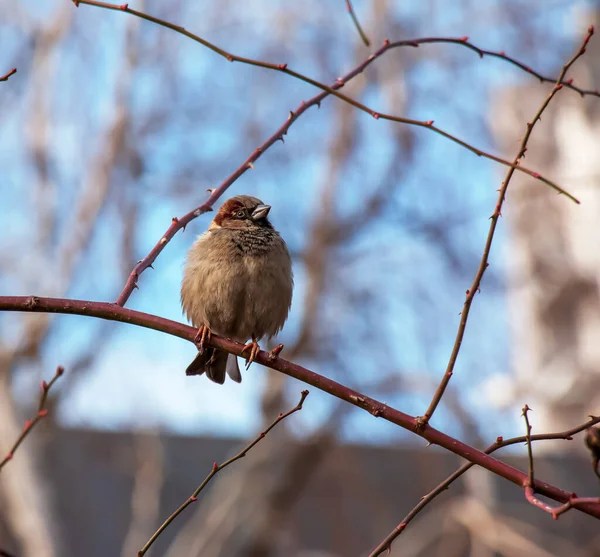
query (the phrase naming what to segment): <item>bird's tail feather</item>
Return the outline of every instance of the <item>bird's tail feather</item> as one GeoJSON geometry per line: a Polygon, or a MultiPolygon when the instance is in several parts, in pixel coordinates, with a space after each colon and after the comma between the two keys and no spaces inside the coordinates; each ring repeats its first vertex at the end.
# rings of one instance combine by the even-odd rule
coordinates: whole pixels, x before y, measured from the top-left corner
{"type": "Polygon", "coordinates": [[[236,356],[223,351],[212,348],[207,348],[201,353],[199,352],[186,370],[186,375],[201,375],[206,372],[208,378],[214,382],[220,384],[224,383],[226,374],[235,382],[240,383],[242,379],[238,365],[236,356]]]}

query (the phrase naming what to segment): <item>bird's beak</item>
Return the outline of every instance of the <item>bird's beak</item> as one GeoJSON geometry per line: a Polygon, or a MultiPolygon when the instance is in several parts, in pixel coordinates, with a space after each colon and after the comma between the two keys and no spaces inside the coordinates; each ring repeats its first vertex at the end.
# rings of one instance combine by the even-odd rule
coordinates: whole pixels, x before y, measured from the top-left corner
{"type": "Polygon", "coordinates": [[[271,208],[271,206],[267,205],[258,205],[254,210],[251,215],[253,220],[259,220],[265,218],[268,214],[271,208]]]}

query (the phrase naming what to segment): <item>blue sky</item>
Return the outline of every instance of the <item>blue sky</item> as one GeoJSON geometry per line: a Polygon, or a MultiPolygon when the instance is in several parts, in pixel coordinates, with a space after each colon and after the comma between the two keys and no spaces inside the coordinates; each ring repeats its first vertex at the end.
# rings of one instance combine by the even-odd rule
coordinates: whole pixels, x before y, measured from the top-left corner
{"type": "MultiPolygon", "coordinates": [[[[476,269],[503,170],[425,130],[416,132],[420,156],[403,180],[401,203],[410,210],[434,215],[454,202],[463,221],[449,230],[451,240],[464,248],[467,280],[448,280],[446,262],[410,232],[410,225],[402,230],[383,224],[359,237],[352,249],[377,243],[399,247],[390,259],[397,289],[383,310],[390,337],[398,340],[398,354],[393,357],[411,382],[422,383],[419,392],[395,392],[385,401],[411,414],[422,413],[450,354],[464,293],[476,269]],[[438,318],[424,325],[405,301],[419,288],[433,299],[431,305],[438,318]]],[[[231,64],[182,37],[168,36],[165,48],[173,49],[180,83],[166,83],[167,77],[153,69],[151,59],[137,72],[129,93],[134,112],[142,114],[173,86],[182,105],[193,104],[204,120],[197,122],[174,110],[163,135],[140,145],[147,170],[137,186],[144,198],[142,219],[136,237],[136,256],[144,256],[167,228],[172,218],[203,202],[205,189],[227,177],[248,155],[255,144],[239,140],[241,116],[246,110],[245,89],[258,89],[260,102],[249,108],[264,121],[257,137],[266,138],[283,122],[287,110],[315,93],[311,86],[256,68],[231,64]],[[198,196],[156,196],[150,189],[171,180],[184,149],[191,149],[199,162],[194,178],[198,196]],[[205,175],[202,161],[221,161],[205,175]],[[277,87],[285,87],[285,95],[273,94],[277,87]]],[[[94,369],[60,402],[59,419],[67,426],[108,428],[157,427],[185,434],[246,435],[257,429],[260,397],[268,370],[255,365],[245,374],[243,384],[216,385],[203,378],[187,378],[183,371],[196,350],[189,343],[147,330],[115,324],[108,344],[101,343],[94,369]]],[[[53,139],[57,175],[75,191],[85,164],[85,143],[94,144],[94,134],[82,138],[82,129],[100,130],[110,118],[126,15],[81,6],[76,14],[80,28],[97,27],[102,42],[85,37],[85,32],[70,39],[70,46],[84,50],[90,58],[82,59],[66,48],[58,62],[51,102],[56,115],[53,139]],[[78,104],[62,92],[81,87],[85,102],[78,104]]],[[[419,48],[421,56],[433,56],[406,77],[406,88],[427,93],[412,97],[408,116],[428,120],[483,148],[498,152],[485,126],[491,100],[497,89],[530,79],[519,70],[495,60],[480,60],[472,53],[449,45],[419,48]],[[453,75],[432,55],[440,51],[458,61],[453,75]]],[[[303,231],[313,209],[327,162],[308,148],[327,134],[335,101],[329,98],[320,110],[312,109],[290,129],[285,145],[277,144],[230,189],[231,194],[253,193],[273,205],[272,219],[291,244],[303,245],[303,231]]],[[[489,412],[480,390],[487,375],[509,371],[509,345],[503,288],[504,226],[501,221],[491,260],[497,281],[476,298],[453,383],[465,405],[480,416],[481,429],[492,437],[520,432],[519,408],[503,416],[503,431],[497,431],[497,415],[489,412]]],[[[185,26],[237,53],[251,57],[276,52],[267,59],[294,59],[294,68],[328,82],[332,80],[315,60],[313,43],[332,7],[313,6],[289,42],[271,30],[273,18],[286,12],[282,7],[241,12],[211,27],[198,16],[199,6],[192,4],[178,15],[190,23],[185,26]]],[[[520,56],[513,46],[523,43],[513,24],[473,17],[445,2],[435,12],[425,13],[420,2],[398,2],[398,21],[413,29],[407,36],[467,35],[478,45],[520,56]]],[[[8,232],[0,242],[0,250],[14,254],[27,233],[27,183],[31,176],[23,152],[11,138],[20,136],[27,105],[8,97],[13,102],[0,127],[0,162],[5,170],[1,216],[8,232]]],[[[179,286],[185,252],[211,218],[205,214],[174,238],[152,269],[144,273],[128,307],[183,321],[179,303],[179,286]]],[[[68,367],[75,351],[106,331],[85,318],[59,316],[40,365],[18,376],[15,386],[16,396],[26,401],[36,389],[40,374],[48,378],[57,362],[68,367]]],[[[530,23],[535,30],[552,29],[552,40],[529,57],[532,66],[553,74],[585,27],[569,3],[556,2],[533,11],[530,23]]],[[[107,218],[95,234],[82,276],[68,295],[77,298],[113,299],[118,291],[111,219],[107,218]]],[[[359,203],[363,165],[372,177],[386,165],[396,124],[376,120],[365,114],[358,117],[363,143],[357,163],[344,178],[349,193],[339,203],[344,210],[359,203]]],[[[346,440],[384,442],[402,435],[396,428],[352,409],[342,431],[346,440]]],[[[352,29],[342,8],[337,18],[329,19],[333,40],[331,57],[339,75],[351,67],[352,29]]],[[[333,408],[330,397],[311,389],[309,410],[294,417],[294,429],[303,435],[323,422],[333,408]]],[[[296,299],[283,338],[294,338],[304,286],[302,268],[296,267],[296,299]]],[[[436,425],[452,434],[461,432],[446,409],[441,408],[436,425]]],[[[24,281],[6,280],[6,293],[30,294],[31,277],[24,281]]],[[[369,363],[357,357],[349,378],[357,383],[369,363]]],[[[374,107],[383,106],[381,92],[369,90],[362,100],[374,107]]],[[[502,2],[481,2],[481,12],[500,13],[502,2]]],[[[289,379],[290,406],[304,386],[289,379]]],[[[156,30],[143,23],[143,41],[152,44],[156,30]]],[[[3,35],[0,43],[8,53],[19,38],[3,35]]],[[[18,87],[19,73],[0,89],[3,95],[18,87]]],[[[331,370],[314,362],[316,371],[337,377],[331,370]]],[[[160,14],[158,6],[150,3],[146,10],[160,14]]]]}

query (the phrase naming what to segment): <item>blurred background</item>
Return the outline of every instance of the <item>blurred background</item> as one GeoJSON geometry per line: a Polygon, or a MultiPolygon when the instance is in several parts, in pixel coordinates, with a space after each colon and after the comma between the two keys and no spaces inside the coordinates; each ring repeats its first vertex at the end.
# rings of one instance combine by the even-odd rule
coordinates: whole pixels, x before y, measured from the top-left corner
{"type": "MultiPolygon", "coordinates": [[[[229,62],[181,35],[125,14],[57,0],[22,4],[0,0],[0,75],[16,66],[19,72],[0,86],[0,221],[0,293],[115,301],[136,261],[145,256],[176,217],[196,207],[286,120],[288,113],[318,91],[284,74],[229,62]]],[[[422,415],[446,367],[464,298],[478,265],[504,169],[428,131],[374,118],[330,97],[318,108],[311,108],[224,196],[249,193],[272,205],[272,220],[292,250],[296,286],[290,319],[277,341],[285,344],[284,356],[412,415],[422,415]]],[[[50,395],[50,415],[0,474],[0,549],[22,557],[134,555],[159,525],[193,490],[213,465],[241,447],[278,413],[295,406],[304,385],[254,364],[241,383],[221,386],[182,373],[196,351],[190,343],[149,330],[77,316],[1,313],[0,318],[0,455],[9,448],[37,404],[39,384],[61,363],[67,370],[50,395]]],[[[540,184],[517,175],[512,181],[480,295],[476,296],[455,374],[431,425],[481,448],[498,437],[524,434],[520,408],[529,403],[534,434],[567,429],[600,412],[599,98],[562,90],[535,131],[524,163],[564,186],[583,202],[579,207],[540,184]]],[[[366,556],[420,499],[461,463],[458,458],[425,446],[423,440],[313,389],[304,406],[248,455],[212,482],[210,489],[167,530],[149,556],[366,556]]],[[[384,41],[431,36],[467,37],[479,47],[505,52],[553,78],[578,47],[600,6],[593,1],[529,0],[355,2],[354,8],[373,45],[364,46],[342,2],[220,2],[176,0],[167,2],[139,1],[129,6],[178,24],[237,55],[284,64],[328,85],[364,60],[384,41]]],[[[378,111],[429,121],[482,149],[513,159],[526,126],[551,88],[512,66],[454,45],[431,45],[390,51],[344,87],[344,92],[378,111]]],[[[409,527],[393,547],[392,555],[555,556],[600,556],[599,523],[580,513],[567,513],[558,522],[524,502],[522,490],[475,468],[409,527]]],[[[179,289],[185,252],[212,219],[207,213],[174,238],[142,280],[126,306],[181,321],[179,289]]],[[[571,442],[537,443],[539,477],[582,495],[600,495],[581,437],[571,442]]],[[[572,72],[576,84],[589,90],[600,86],[600,47],[597,36],[572,72]]],[[[524,447],[505,451],[523,469],[524,447]]]]}

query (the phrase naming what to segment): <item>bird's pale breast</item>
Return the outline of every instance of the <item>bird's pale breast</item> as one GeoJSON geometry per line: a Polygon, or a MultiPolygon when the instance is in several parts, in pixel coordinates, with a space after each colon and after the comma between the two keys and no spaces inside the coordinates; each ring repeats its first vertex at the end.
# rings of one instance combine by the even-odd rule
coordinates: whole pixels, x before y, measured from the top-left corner
{"type": "Polygon", "coordinates": [[[290,307],[293,287],[290,256],[281,237],[274,231],[261,232],[260,237],[244,231],[216,230],[210,231],[199,237],[189,253],[181,290],[181,297],[184,310],[194,326],[206,325],[216,333],[243,342],[252,337],[274,336],[284,324],[290,307]]]}

